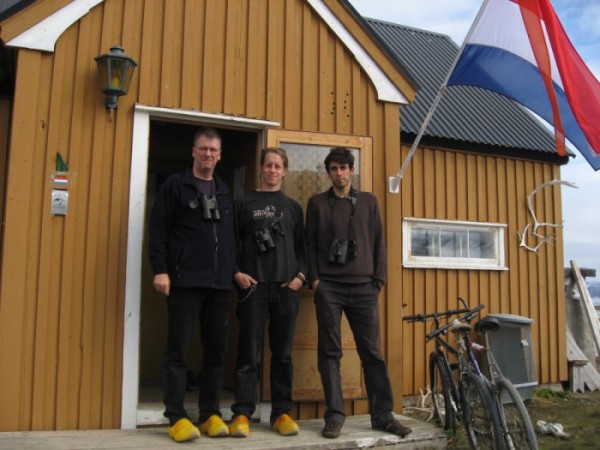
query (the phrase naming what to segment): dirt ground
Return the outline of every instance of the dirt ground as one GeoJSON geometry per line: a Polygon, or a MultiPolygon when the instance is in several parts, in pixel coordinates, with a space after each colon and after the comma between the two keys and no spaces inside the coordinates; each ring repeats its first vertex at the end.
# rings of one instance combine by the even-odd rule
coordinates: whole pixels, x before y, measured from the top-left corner
{"type": "MultiPolygon", "coordinates": [[[[543,388],[536,391],[527,406],[535,429],[539,419],[549,423],[559,423],[563,425],[565,433],[569,434],[568,438],[560,438],[550,435],[537,434],[538,442],[540,450],[600,449],[600,391],[580,393],[573,393],[566,391],[559,391],[543,388]]],[[[463,450],[470,449],[467,440],[459,424],[459,429],[456,435],[448,432],[448,450],[463,450]]],[[[409,414],[425,420],[429,414],[417,411],[409,414]]]]}

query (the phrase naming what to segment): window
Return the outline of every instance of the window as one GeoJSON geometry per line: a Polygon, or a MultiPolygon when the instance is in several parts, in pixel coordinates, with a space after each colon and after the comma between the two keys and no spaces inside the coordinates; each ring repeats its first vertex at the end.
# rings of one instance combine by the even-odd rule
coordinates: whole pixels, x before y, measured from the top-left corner
{"type": "Polygon", "coordinates": [[[371,160],[372,146],[372,138],[364,136],[340,135],[333,134],[305,132],[277,129],[270,129],[267,136],[267,146],[277,146],[286,150],[289,160],[289,169],[282,188],[284,193],[297,201],[305,208],[308,200],[313,194],[327,190],[332,186],[324,166],[324,160],[332,147],[346,147],[352,150],[355,158],[352,184],[355,188],[365,191],[371,191],[371,168],[366,165],[371,160]]]}
{"type": "Polygon", "coordinates": [[[403,222],[403,266],[409,267],[456,269],[495,270],[506,270],[504,254],[504,233],[506,225],[500,224],[405,218],[403,222]]]}

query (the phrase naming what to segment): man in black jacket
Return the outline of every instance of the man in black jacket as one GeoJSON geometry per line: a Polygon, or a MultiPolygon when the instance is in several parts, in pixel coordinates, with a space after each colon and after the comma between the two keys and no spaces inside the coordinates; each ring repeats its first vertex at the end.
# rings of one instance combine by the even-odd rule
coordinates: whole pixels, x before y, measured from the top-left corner
{"type": "Polygon", "coordinates": [[[153,282],[154,288],[167,297],[168,319],[168,336],[163,366],[165,415],[169,420],[169,436],[177,442],[187,441],[198,438],[201,431],[211,437],[228,436],[228,428],[220,416],[220,394],[225,377],[229,319],[229,313],[232,301],[233,277],[236,255],[232,200],[227,186],[213,173],[221,155],[221,138],[216,129],[200,128],[195,135],[192,152],[193,162],[192,168],[170,176],[160,187],[150,220],[150,261],[155,274],[153,282]],[[192,424],[184,406],[186,383],[186,359],[196,321],[200,321],[203,359],[199,383],[199,416],[200,430],[192,424]]]}
{"type": "Polygon", "coordinates": [[[392,412],[394,403],[387,367],[380,348],[380,329],[378,295],[386,280],[386,249],[380,213],[376,197],[366,192],[360,192],[351,186],[351,177],[354,172],[354,157],[348,148],[333,148],[325,159],[325,167],[332,184],[330,190],[315,195],[308,200],[306,226],[309,261],[309,284],[315,292],[315,300],[318,328],[318,366],[325,394],[326,410],[324,415],[325,425],[321,434],[328,438],[338,438],[345,419],[345,411],[340,372],[340,360],[342,356],[341,335],[341,315],[345,314],[353,333],[364,373],[372,427],[404,437],[412,431],[395,420],[392,412]]]}

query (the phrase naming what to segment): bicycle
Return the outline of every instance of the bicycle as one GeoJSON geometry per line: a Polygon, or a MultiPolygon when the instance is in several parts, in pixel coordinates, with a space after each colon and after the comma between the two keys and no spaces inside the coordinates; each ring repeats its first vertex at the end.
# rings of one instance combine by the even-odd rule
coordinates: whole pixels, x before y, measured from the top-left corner
{"type": "MultiPolygon", "coordinates": [[[[435,339],[436,345],[435,350],[430,353],[428,361],[429,363],[429,373],[431,397],[433,408],[433,419],[446,430],[455,430],[455,423],[459,405],[458,398],[459,398],[458,389],[455,383],[450,381],[452,374],[451,366],[447,354],[449,352],[456,356],[456,350],[446,342],[442,336],[446,336],[445,332],[432,337],[426,336],[426,340],[428,343],[431,339],[435,339]]],[[[419,314],[410,316],[406,316],[402,319],[410,323],[432,321],[432,327],[435,331],[441,327],[441,321],[448,318],[469,312],[470,308],[465,308],[427,314],[419,314]]]]}
{"type": "Polygon", "coordinates": [[[488,332],[494,332],[498,330],[500,325],[497,319],[489,316],[479,321],[475,326],[476,333],[483,337],[484,348],[482,349],[485,353],[489,374],[488,376],[493,399],[500,418],[505,443],[508,449],[513,450],[529,449],[534,450],[538,449],[536,434],[525,404],[518,391],[511,381],[503,375],[493,354],[489,341],[488,332]]]}
{"type": "MultiPolygon", "coordinates": [[[[402,319],[411,322],[426,322],[433,319],[435,329],[426,335],[426,342],[435,339],[437,347],[430,355],[430,376],[434,414],[444,424],[444,428],[455,430],[455,419],[461,417],[471,449],[504,449],[503,435],[499,415],[489,388],[489,383],[480,369],[473,352],[473,343],[470,335],[472,328],[468,323],[473,320],[485,306],[480,305],[472,309],[451,310],[440,313],[410,315],[402,319]],[[448,331],[452,331],[456,339],[456,348],[441,336],[446,336],[448,331]],[[439,325],[440,318],[448,318],[461,313],[460,317],[441,327],[439,325]],[[450,353],[456,357],[458,363],[451,365],[446,354],[450,353]],[[457,380],[452,376],[454,367],[457,371],[457,380]],[[440,405],[442,398],[444,406],[440,405]]],[[[464,299],[458,298],[466,306],[464,299]]]]}

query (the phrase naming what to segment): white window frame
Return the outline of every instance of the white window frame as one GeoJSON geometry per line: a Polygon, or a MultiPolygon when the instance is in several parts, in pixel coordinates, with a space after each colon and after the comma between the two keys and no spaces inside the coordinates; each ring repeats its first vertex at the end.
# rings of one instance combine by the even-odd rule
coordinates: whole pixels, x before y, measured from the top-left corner
{"type": "Polygon", "coordinates": [[[505,264],[505,248],[504,241],[507,224],[479,222],[455,221],[406,217],[403,220],[403,266],[409,268],[465,269],[474,270],[508,270],[505,264]],[[489,259],[479,258],[468,258],[433,256],[415,256],[411,254],[411,230],[416,227],[454,229],[461,231],[492,231],[495,235],[495,252],[498,257],[489,259]]]}

